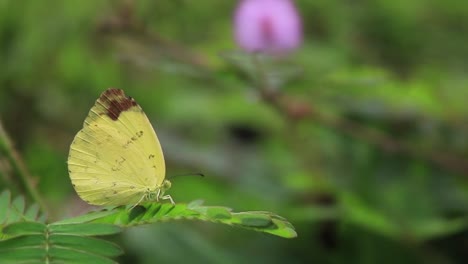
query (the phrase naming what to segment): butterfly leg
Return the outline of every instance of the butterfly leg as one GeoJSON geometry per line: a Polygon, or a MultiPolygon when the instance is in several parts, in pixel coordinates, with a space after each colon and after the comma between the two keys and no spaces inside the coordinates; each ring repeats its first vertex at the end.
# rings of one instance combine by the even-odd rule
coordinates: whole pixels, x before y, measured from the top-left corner
{"type": "Polygon", "coordinates": [[[137,203],[132,206],[129,210],[131,210],[141,203],[145,197],[144,194],[137,203]]]}
{"type": "Polygon", "coordinates": [[[175,203],[171,196],[169,195],[164,195],[164,190],[161,190],[160,187],[157,191],[156,196],[156,201],[159,202],[161,200],[170,200],[170,202],[174,205],[175,203]]]}
{"type": "Polygon", "coordinates": [[[170,195],[165,195],[160,198],[163,200],[170,200],[170,201],[174,206],[175,204],[175,203],[173,199],[170,195]]]}
{"type": "Polygon", "coordinates": [[[157,189],[156,198],[156,200],[158,203],[161,195],[161,189],[157,189]]]}

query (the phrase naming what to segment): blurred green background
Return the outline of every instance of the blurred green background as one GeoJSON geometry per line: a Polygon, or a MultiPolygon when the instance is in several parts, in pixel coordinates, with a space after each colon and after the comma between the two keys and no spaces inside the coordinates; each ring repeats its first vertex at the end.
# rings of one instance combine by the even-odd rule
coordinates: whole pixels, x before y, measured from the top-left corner
{"type": "MultiPolygon", "coordinates": [[[[116,239],[127,253],[118,260],[123,263],[295,263],[465,263],[468,259],[468,22],[468,3],[459,0],[367,1],[307,0],[295,1],[304,20],[305,40],[302,48],[288,58],[267,61],[273,83],[283,83],[278,92],[287,103],[287,108],[279,108],[260,96],[250,56],[238,52],[232,36],[232,15],[237,1],[180,0],[164,1],[149,0],[119,1],[0,0],[0,120],[37,184],[55,219],[83,213],[90,208],[75,195],[65,166],[69,146],[98,95],[108,87],[121,88],[137,100],[153,123],[165,152],[168,176],[192,172],[203,172],[206,178],[188,177],[174,178],[170,193],[177,203],[203,199],[206,204],[228,206],[238,210],[268,210],[284,216],[296,226],[298,238],[290,240],[209,223],[189,222],[164,223],[128,230],[116,239]]],[[[0,156],[0,189],[10,188],[16,196],[24,192],[24,188],[5,159],[0,156]]]]}

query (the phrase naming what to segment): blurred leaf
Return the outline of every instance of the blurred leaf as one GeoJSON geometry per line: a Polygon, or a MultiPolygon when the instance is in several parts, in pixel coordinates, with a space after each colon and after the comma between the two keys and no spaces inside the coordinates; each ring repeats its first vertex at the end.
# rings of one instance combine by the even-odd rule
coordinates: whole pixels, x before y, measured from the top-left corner
{"type": "Polygon", "coordinates": [[[361,201],[356,197],[350,194],[343,194],[341,202],[343,203],[342,206],[344,212],[345,220],[350,222],[367,228],[375,232],[379,233],[393,237],[398,237],[400,231],[394,222],[386,216],[370,207],[361,201]]]}
{"type": "Polygon", "coordinates": [[[40,219],[38,215],[39,211],[39,207],[36,203],[26,208],[24,197],[20,196],[16,197],[12,202],[10,199],[10,192],[7,190],[0,193],[0,227],[5,226],[11,223],[26,221],[37,221],[41,223],[45,223],[45,219],[40,219]]]}

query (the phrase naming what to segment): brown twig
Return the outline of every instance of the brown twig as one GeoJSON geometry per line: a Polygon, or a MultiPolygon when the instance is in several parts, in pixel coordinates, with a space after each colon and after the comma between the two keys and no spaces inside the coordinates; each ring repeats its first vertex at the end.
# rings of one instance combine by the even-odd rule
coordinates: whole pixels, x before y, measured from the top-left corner
{"type": "Polygon", "coordinates": [[[145,43],[151,43],[151,47],[157,46],[159,50],[163,50],[163,53],[178,61],[194,66],[199,69],[208,69],[208,63],[204,57],[192,51],[185,46],[160,36],[157,32],[148,30],[147,26],[136,17],[135,12],[135,0],[125,0],[120,3],[115,12],[102,19],[97,26],[97,31],[99,34],[110,35],[114,35],[118,36],[123,34],[127,34],[133,40],[145,43]]]}
{"type": "Polygon", "coordinates": [[[35,185],[33,179],[24,163],[19,154],[14,148],[6,132],[3,127],[1,120],[0,121],[0,153],[4,153],[7,161],[11,164],[12,169],[17,175],[21,183],[21,185],[25,190],[28,196],[34,201],[38,204],[43,212],[48,213],[48,211],[45,203],[39,194],[35,185]]]}
{"type": "Polygon", "coordinates": [[[258,75],[260,79],[258,85],[259,91],[263,101],[270,105],[280,113],[292,120],[305,120],[307,119],[347,134],[376,146],[388,152],[401,153],[415,157],[426,159],[440,166],[464,175],[468,175],[468,160],[462,158],[446,152],[436,151],[429,151],[418,148],[413,145],[393,139],[392,137],[383,132],[349,120],[341,118],[331,119],[320,113],[317,109],[313,109],[310,103],[304,101],[298,98],[293,98],[282,93],[278,90],[272,89],[269,85],[261,62],[255,54],[253,60],[258,71],[258,75]]]}

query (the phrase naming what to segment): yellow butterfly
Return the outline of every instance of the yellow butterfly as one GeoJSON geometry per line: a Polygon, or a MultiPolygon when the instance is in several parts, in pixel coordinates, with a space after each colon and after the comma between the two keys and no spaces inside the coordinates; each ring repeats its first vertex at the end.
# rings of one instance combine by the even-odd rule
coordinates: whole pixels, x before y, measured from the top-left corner
{"type": "Polygon", "coordinates": [[[172,184],[165,177],[165,164],[162,149],[152,125],[143,111],[133,98],[126,96],[123,91],[119,89],[110,88],[103,92],[89,112],[82,129],[76,135],[71,145],[68,160],[68,169],[73,186],[80,197],[89,204],[98,205],[136,205],[145,201],[156,201],[167,199],[174,203],[170,195],[164,195],[165,191],[169,189],[172,184]]]}

